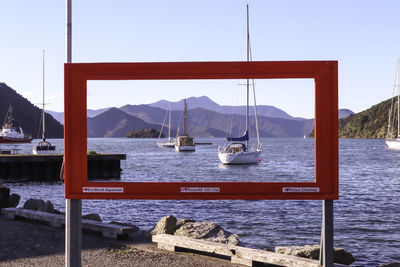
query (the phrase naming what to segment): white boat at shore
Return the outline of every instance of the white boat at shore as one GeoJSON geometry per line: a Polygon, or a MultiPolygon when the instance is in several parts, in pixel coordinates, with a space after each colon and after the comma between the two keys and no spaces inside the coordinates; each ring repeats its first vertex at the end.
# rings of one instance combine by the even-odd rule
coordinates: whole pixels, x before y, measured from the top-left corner
{"type": "Polygon", "coordinates": [[[391,101],[391,106],[389,111],[388,122],[387,136],[385,142],[386,148],[396,150],[400,150],[400,107],[399,109],[400,101],[400,76],[399,72],[400,62],[399,58],[396,71],[396,76],[393,91],[393,97],[391,101]],[[394,99],[397,94],[397,100],[395,103],[394,99]],[[397,129],[393,126],[397,124],[397,129]]]}
{"type": "MultiPolygon", "coordinates": [[[[247,78],[246,87],[247,96],[246,107],[246,128],[244,134],[240,137],[227,137],[227,141],[231,143],[226,147],[218,147],[218,154],[219,158],[222,163],[227,165],[232,164],[256,164],[261,161],[260,155],[261,153],[261,146],[258,127],[257,111],[254,80],[252,80],[252,85],[254,100],[254,106],[256,126],[257,138],[258,145],[254,147],[249,147],[249,96],[250,82],[247,78]]],[[[250,46],[249,27],[249,19],[248,4],[247,7],[247,61],[251,60],[250,46]]]]}
{"type": "Polygon", "coordinates": [[[187,103],[185,98],[184,100],[184,135],[182,136],[178,136],[177,141],[175,145],[175,150],[178,152],[195,151],[195,143],[194,138],[188,135],[187,130],[187,116],[188,118],[187,111],[187,103]]]}

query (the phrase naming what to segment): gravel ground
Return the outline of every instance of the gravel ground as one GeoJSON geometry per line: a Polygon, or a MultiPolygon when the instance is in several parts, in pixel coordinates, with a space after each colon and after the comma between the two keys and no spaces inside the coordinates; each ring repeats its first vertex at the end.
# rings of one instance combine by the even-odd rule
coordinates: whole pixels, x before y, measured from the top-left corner
{"type": "MultiPolygon", "coordinates": [[[[141,266],[145,267],[152,266],[173,266],[186,267],[201,266],[226,267],[239,266],[241,265],[232,264],[227,260],[220,259],[189,253],[160,251],[155,244],[149,242],[141,243],[130,240],[122,241],[118,241],[91,234],[82,234],[82,266],[141,266]]],[[[0,215],[0,267],[7,266],[16,266],[20,267],[29,266],[65,266],[64,258],[65,246],[65,241],[64,230],[25,221],[19,221],[9,220],[0,215]]]]}

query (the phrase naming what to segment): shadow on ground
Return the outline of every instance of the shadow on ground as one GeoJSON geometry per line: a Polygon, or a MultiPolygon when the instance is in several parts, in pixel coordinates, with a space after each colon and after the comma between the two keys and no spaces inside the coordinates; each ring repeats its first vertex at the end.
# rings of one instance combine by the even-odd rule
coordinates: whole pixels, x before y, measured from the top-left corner
{"type": "MultiPolygon", "coordinates": [[[[22,258],[28,258],[63,253],[65,252],[65,234],[64,229],[50,227],[46,225],[24,220],[9,220],[0,215],[0,262],[22,258]]],[[[119,246],[119,242],[116,240],[104,238],[99,234],[93,233],[86,233],[84,232],[82,236],[82,250],[104,248],[114,248],[119,246]]]]}

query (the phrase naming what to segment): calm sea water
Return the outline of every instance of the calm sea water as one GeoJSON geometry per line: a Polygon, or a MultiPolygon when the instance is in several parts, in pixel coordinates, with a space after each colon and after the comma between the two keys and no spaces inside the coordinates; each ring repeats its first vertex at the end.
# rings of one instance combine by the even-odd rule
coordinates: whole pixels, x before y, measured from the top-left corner
{"type": "MultiPolygon", "coordinates": [[[[339,159],[340,199],[334,202],[335,246],[347,248],[357,259],[353,266],[375,266],[381,263],[400,261],[400,152],[385,150],[383,140],[339,140],[339,159]]],[[[83,213],[99,213],[104,221],[120,221],[134,224],[143,229],[152,228],[162,216],[171,214],[178,218],[191,218],[197,221],[207,221],[216,222],[228,231],[238,234],[244,246],[257,248],[292,245],[319,244],[322,210],[322,201],[271,200],[261,201],[191,201],[117,200],[83,200],[83,213]]],[[[223,144],[224,139],[204,139],[198,141],[214,143],[213,145],[197,146],[195,153],[178,153],[171,149],[155,149],[155,139],[141,139],[108,138],[106,139],[88,139],[88,149],[100,152],[127,153],[127,160],[122,162],[122,181],[314,181],[314,164],[313,139],[293,138],[262,138],[263,148],[261,164],[252,166],[221,166],[217,154],[217,146],[223,144]]],[[[10,183],[11,192],[21,194],[21,204],[29,198],[39,198],[52,201],[57,209],[63,211],[65,204],[63,183],[10,183]]],[[[23,152],[30,152],[33,144],[25,144],[18,147],[23,152]]],[[[63,148],[63,140],[51,140],[61,152],[63,148]]]]}

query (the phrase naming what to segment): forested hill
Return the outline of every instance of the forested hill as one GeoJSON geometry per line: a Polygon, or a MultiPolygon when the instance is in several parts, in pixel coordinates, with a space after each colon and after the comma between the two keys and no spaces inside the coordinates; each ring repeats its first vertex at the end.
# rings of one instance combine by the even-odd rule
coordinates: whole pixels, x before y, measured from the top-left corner
{"type": "MultiPolygon", "coordinates": [[[[389,111],[391,107],[392,99],[388,99],[366,110],[361,112],[339,120],[339,137],[342,138],[385,138],[387,130],[388,122],[389,111]]],[[[393,103],[396,108],[393,114],[397,114],[397,97],[393,103]]],[[[397,121],[392,128],[397,129],[397,121]]],[[[395,134],[397,135],[397,130],[395,134]]]]}
{"type": "MultiPolygon", "coordinates": [[[[19,126],[23,129],[24,133],[31,134],[33,138],[38,138],[39,130],[41,126],[41,109],[35,106],[25,98],[19,94],[13,89],[5,84],[0,82],[0,124],[2,125],[9,106],[12,105],[13,109],[13,116],[15,121],[17,121],[19,126]]],[[[46,138],[63,138],[63,126],[49,114],[46,114],[45,121],[46,119],[46,138]]]]}

